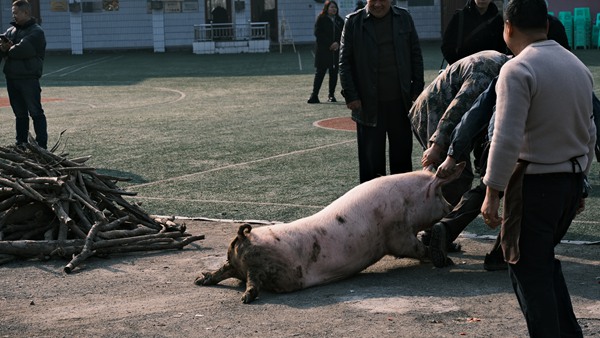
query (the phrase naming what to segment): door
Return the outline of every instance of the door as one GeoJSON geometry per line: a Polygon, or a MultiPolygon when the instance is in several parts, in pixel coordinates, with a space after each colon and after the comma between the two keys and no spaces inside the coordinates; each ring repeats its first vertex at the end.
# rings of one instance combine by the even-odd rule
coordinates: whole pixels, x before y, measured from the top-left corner
{"type": "Polygon", "coordinates": [[[271,41],[278,41],[278,25],[277,4],[277,0],[251,0],[251,22],[269,22],[270,37],[271,41]]]}
{"type": "Polygon", "coordinates": [[[206,0],[206,9],[205,14],[206,18],[206,23],[232,23],[231,6],[231,0],[206,0]]]}

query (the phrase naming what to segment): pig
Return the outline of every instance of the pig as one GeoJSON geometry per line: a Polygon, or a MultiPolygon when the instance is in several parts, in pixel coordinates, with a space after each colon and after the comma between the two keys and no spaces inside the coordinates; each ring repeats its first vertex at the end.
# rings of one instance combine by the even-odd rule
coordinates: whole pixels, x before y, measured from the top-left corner
{"type": "Polygon", "coordinates": [[[441,187],[459,176],[465,166],[464,162],[457,165],[453,174],[443,179],[438,177],[432,172],[425,170],[379,177],[356,186],[316,214],[292,222],[252,228],[250,224],[241,225],[227,252],[227,261],[221,268],[213,272],[203,272],[195,281],[196,285],[214,285],[227,278],[236,278],[246,282],[246,287],[241,299],[243,303],[249,303],[256,299],[261,289],[279,293],[290,292],[343,279],[358,273],[387,255],[414,258],[424,261],[429,261],[429,250],[417,237],[417,233],[430,227],[450,211],[452,206],[443,198],[441,187]]]}

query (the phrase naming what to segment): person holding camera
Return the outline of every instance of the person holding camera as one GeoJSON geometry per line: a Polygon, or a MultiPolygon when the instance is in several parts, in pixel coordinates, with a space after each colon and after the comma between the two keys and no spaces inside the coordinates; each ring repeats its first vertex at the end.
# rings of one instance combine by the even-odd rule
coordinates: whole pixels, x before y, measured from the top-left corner
{"type": "Polygon", "coordinates": [[[41,88],[39,80],[43,72],[43,64],[45,56],[46,42],[44,31],[31,14],[32,10],[31,4],[25,0],[17,0],[12,5],[12,12],[13,20],[12,25],[3,35],[0,45],[0,54],[5,61],[3,70],[6,78],[7,90],[11,106],[16,118],[16,146],[23,146],[28,143],[29,123],[29,116],[31,116],[36,136],[35,140],[40,147],[46,149],[48,140],[46,118],[41,103],[41,88]]]}

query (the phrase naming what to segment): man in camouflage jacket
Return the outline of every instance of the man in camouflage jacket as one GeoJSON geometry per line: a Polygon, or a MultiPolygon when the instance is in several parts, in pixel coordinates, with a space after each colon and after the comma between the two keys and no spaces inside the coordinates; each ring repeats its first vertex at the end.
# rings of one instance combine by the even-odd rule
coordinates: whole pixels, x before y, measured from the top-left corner
{"type": "MultiPolygon", "coordinates": [[[[451,139],[451,134],[465,112],[469,110],[476,99],[499,73],[501,67],[509,60],[509,56],[495,51],[488,50],[471,55],[459,60],[446,68],[419,96],[410,110],[409,114],[415,135],[425,150],[423,156],[422,163],[423,167],[433,166],[437,167],[445,158],[451,139]]],[[[473,177],[469,157],[460,160],[466,161],[467,165],[460,179],[445,187],[444,194],[447,200],[452,204],[456,204],[464,192],[470,189],[473,177]]]]}

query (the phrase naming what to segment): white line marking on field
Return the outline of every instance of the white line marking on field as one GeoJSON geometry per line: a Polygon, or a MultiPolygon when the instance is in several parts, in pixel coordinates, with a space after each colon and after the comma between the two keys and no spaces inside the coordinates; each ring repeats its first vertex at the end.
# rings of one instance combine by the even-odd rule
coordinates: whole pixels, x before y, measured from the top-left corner
{"type": "Polygon", "coordinates": [[[207,170],[203,171],[170,178],[157,181],[151,182],[135,185],[128,187],[131,189],[147,186],[159,184],[167,182],[174,181],[191,177],[204,174],[218,171],[233,168],[239,167],[271,160],[299,154],[307,153],[313,151],[346,144],[357,141],[353,139],[336,143],[320,146],[312,148],[299,150],[254,160],[246,162],[233,164],[207,170]]]}
{"type": "Polygon", "coordinates": [[[186,95],[184,92],[175,89],[160,87],[157,88],[157,90],[167,91],[169,92],[173,92],[177,94],[179,94],[179,98],[173,101],[168,102],[170,103],[174,103],[182,100],[185,99],[186,95]]]}
{"type": "Polygon", "coordinates": [[[251,205],[274,206],[297,207],[303,208],[307,208],[322,209],[326,206],[306,205],[287,203],[260,202],[248,201],[238,201],[216,200],[195,199],[177,198],[152,197],[138,196],[128,196],[128,198],[137,199],[153,200],[162,201],[169,200],[167,201],[188,202],[213,203],[228,204],[242,204],[251,205]]]}
{"type": "Polygon", "coordinates": [[[89,67],[110,61],[116,60],[121,58],[124,56],[109,56],[94,60],[76,65],[72,65],[55,71],[50,73],[44,74],[44,76],[54,75],[60,73],[58,76],[61,77],[68,75],[89,67]],[[63,73],[62,72],[67,70],[71,70],[63,73]],[[76,68],[78,65],[82,65],[80,67],[76,68]]]}
{"type": "Polygon", "coordinates": [[[97,63],[95,62],[101,61],[108,58],[111,58],[111,56],[107,56],[99,59],[93,60],[92,60],[78,64],[68,66],[49,73],[45,73],[44,76],[52,75],[56,73],[59,73],[63,71],[71,69],[78,66],[79,65],[84,65],[92,63],[97,63]]]}

